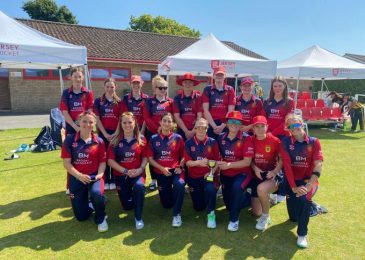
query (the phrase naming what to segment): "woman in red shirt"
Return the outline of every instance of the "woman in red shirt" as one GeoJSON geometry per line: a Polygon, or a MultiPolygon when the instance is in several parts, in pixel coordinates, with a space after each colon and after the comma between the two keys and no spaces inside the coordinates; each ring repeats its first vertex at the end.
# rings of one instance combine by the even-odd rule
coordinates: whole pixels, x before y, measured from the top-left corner
{"type": "Polygon", "coordinates": [[[94,220],[98,227],[99,232],[104,232],[108,230],[108,225],[106,221],[105,209],[104,182],[103,176],[106,164],[106,155],[104,143],[102,139],[93,134],[93,129],[96,124],[96,116],[91,112],[84,112],[79,116],[80,129],[77,133],[68,135],[63,143],[61,156],[63,159],[64,166],[70,176],[69,183],[71,204],[76,220],[83,221],[89,218],[93,210],[89,205],[89,196],[95,212],[94,220]]]}
{"type": "Polygon", "coordinates": [[[184,154],[184,142],[181,136],[173,132],[174,124],[175,124],[174,119],[171,113],[166,113],[161,117],[160,122],[161,132],[152,136],[148,145],[147,154],[148,160],[156,175],[161,204],[165,208],[173,208],[173,216],[172,227],[179,227],[182,225],[181,212],[184,196],[185,178],[183,170],[184,162],[183,158],[184,154]]]}
{"type": "Polygon", "coordinates": [[[136,229],[141,229],[144,227],[144,223],[142,219],[142,212],[144,200],[145,188],[145,168],[147,163],[147,159],[145,155],[146,140],[140,133],[137,121],[132,112],[124,112],[120,119],[120,125],[115,137],[110,144],[108,151],[108,164],[112,167],[116,183],[118,195],[122,205],[125,210],[130,210],[134,208],[135,214],[135,223],[136,229]]]}
{"type": "MultiPolygon", "coordinates": [[[[94,104],[94,112],[96,116],[97,120],[97,126],[99,135],[103,140],[105,144],[107,149],[111,140],[114,136],[117,128],[120,115],[121,111],[121,106],[120,99],[116,93],[116,81],[112,78],[107,78],[104,82],[104,94],[100,97],[95,99],[94,104]]],[[[104,176],[105,182],[104,190],[114,190],[115,186],[110,167],[107,165],[104,176]]]]}

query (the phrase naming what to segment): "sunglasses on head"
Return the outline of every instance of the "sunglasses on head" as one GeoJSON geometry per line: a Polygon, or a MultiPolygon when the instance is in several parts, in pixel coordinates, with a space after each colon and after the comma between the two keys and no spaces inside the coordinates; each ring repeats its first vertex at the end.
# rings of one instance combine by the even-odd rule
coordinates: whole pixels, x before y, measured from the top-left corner
{"type": "Polygon", "coordinates": [[[168,87],[157,87],[158,89],[162,91],[163,90],[167,90],[168,87]]]}
{"type": "Polygon", "coordinates": [[[241,121],[240,120],[230,119],[226,122],[229,124],[232,124],[241,125],[241,121]]]}
{"type": "Polygon", "coordinates": [[[205,126],[197,126],[195,127],[194,128],[194,129],[201,130],[205,130],[208,128],[205,126]]]}
{"type": "Polygon", "coordinates": [[[302,124],[300,123],[296,123],[294,124],[290,124],[288,127],[288,129],[298,129],[302,127],[302,124]]]}

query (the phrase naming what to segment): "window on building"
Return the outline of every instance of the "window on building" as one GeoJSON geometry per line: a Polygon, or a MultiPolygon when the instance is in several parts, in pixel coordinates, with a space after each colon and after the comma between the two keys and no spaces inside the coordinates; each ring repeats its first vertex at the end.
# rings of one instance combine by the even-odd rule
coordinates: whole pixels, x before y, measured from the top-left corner
{"type": "Polygon", "coordinates": [[[29,78],[50,78],[50,70],[48,69],[25,69],[24,72],[24,77],[29,78]]]}
{"type": "Polygon", "coordinates": [[[143,81],[151,81],[158,73],[157,71],[143,70],[141,72],[141,77],[143,81]]]}
{"type": "Polygon", "coordinates": [[[99,68],[93,67],[95,68],[90,68],[90,76],[92,80],[103,80],[107,78],[111,77],[118,81],[128,81],[130,78],[130,69],[116,68],[99,68]]]}
{"type": "Polygon", "coordinates": [[[0,68],[0,78],[8,78],[9,76],[9,70],[5,68],[0,68]]]}
{"type": "Polygon", "coordinates": [[[90,75],[91,79],[101,79],[105,80],[104,79],[109,77],[109,71],[108,69],[100,68],[91,68],[90,71],[90,75]]]}
{"type": "MultiPolygon", "coordinates": [[[[62,76],[65,80],[66,79],[70,78],[70,72],[71,68],[66,68],[68,69],[63,69],[61,70],[62,76]]],[[[52,76],[55,78],[59,79],[59,70],[57,69],[53,70],[52,71],[52,76]]]]}

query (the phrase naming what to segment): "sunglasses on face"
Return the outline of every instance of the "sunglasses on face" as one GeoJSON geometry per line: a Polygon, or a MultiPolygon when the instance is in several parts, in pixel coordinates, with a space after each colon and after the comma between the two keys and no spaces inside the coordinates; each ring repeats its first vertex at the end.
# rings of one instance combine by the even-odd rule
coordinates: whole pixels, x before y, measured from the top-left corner
{"type": "Polygon", "coordinates": [[[226,122],[229,124],[241,125],[241,121],[233,119],[230,119],[226,122]]]}
{"type": "Polygon", "coordinates": [[[302,127],[302,124],[300,123],[296,123],[294,124],[290,124],[288,127],[288,129],[298,129],[302,127]]]}
{"type": "Polygon", "coordinates": [[[165,90],[167,90],[168,87],[157,87],[160,91],[165,90]]]}

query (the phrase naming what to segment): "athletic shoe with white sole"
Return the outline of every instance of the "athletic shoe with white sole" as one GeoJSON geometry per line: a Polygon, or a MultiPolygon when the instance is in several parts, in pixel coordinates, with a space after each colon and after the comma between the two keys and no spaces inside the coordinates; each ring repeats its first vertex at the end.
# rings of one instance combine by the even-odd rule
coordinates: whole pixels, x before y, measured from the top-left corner
{"type": "Polygon", "coordinates": [[[307,238],[306,236],[298,236],[297,243],[298,247],[302,248],[306,248],[308,247],[308,243],[307,238]]]}
{"type": "Polygon", "coordinates": [[[107,218],[107,216],[105,216],[103,222],[99,224],[98,225],[98,231],[100,232],[104,232],[108,231],[108,225],[106,220],[107,218]]]}
{"type": "Polygon", "coordinates": [[[110,185],[107,183],[105,183],[104,186],[104,190],[110,190],[110,185]]]}
{"type": "Polygon", "coordinates": [[[144,225],[144,224],[143,220],[136,220],[135,218],[135,226],[137,230],[143,229],[144,225]]]}
{"type": "Polygon", "coordinates": [[[266,230],[271,223],[271,220],[269,216],[262,216],[257,220],[256,229],[262,231],[266,230]]]}
{"type": "Polygon", "coordinates": [[[111,190],[115,190],[116,188],[116,187],[115,183],[110,183],[109,186],[110,191],[111,190]]]}
{"type": "Polygon", "coordinates": [[[233,222],[230,221],[227,228],[229,231],[234,232],[238,230],[239,228],[239,221],[233,222]]]}
{"type": "Polygon", "coordinates": [[[215,214],[216,213],[212,212],[208,214],[207,217],[207,228],[214,229],[216,228],[216,225],[215,214]]]}
{"type": "Polygon", "coordinates": [[[180,227],[182,224],[182,219],[180,215],[175,216],[173,217],[172,226],[175,227],[180,227]]]}
{"type": "Polygon", "coordinates": [[[286,196],[281,195],[277,195],[277,203],[280,203],[286,200],[286,196]]]}

